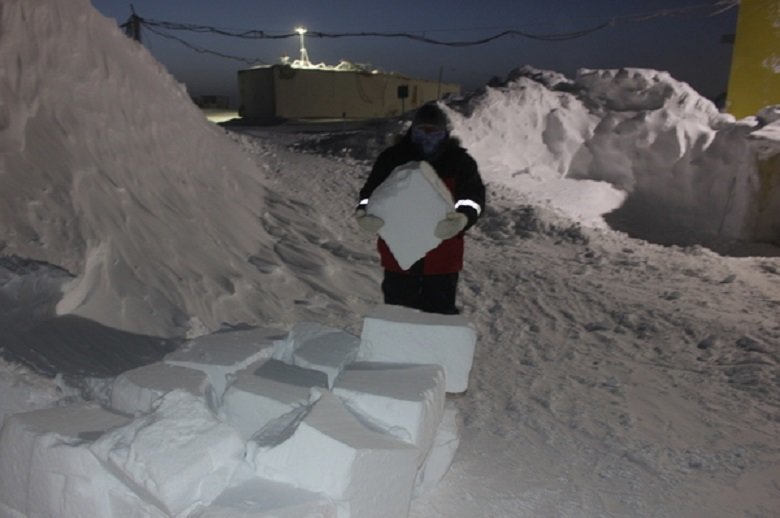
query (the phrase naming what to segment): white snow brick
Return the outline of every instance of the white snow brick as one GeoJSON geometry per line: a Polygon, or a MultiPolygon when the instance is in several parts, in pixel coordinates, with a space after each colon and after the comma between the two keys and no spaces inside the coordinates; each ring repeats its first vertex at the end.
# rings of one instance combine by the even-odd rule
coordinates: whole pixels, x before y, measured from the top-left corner
{"type": "Polygon", "coordinates": [[[440,423],[432,446],[423,464],[417,473],[413,494],[414,498],[421,496],[436,487],[449,470],[460,442],[460,433],[457,408],[452,402],[447,402],[442,419],[440,423]]]}
{"type": "Polygon", "coordinates": [[[340,517],[336,504],[323,495],[315,493],[277,482],[256,478],[227,489],[207,508],[192,514],[189,518],[336,518],[340,517]]]}
{"type": "Polygon", "coordinates": [[[193,510],[199,506],[207,506],[228,487],[235,472],[242,464],[245,451],[245,443],[234,429],[216,418],[203,400],[183,390],[177,390],[164,396],[154,412],[137,418],[129,424],[105,434],[92,445],[91,449],[99,459],[148,502],[153,502],[168,514],[175,515],[193,510]]]}
{"type": "Polygon", "coordinates": [[[348,408],[373,429],[386,433],[416,446],[420,453],[419,459],[421,463],[432,445],[444,411],[445,397],[445,377],[443,368],[437,365],[405,365],[382,363],[355,363],[345,370],[333,389],[333,393],[345,402],[348,408]]]}
{"type": "Polygon", "coordinates": [[[433,364],[443,366],[446,376],[446,391],[450,393],[464,392],[468,386],[468,378],[472,365],[476,342],[476,331],[466,318],[460,315],[447,315],[428,313],[400,306],[380,305],[375,308],[365,317],[361,336],[362,340],[358,360],[397,363],[433,364]]]}
{"type": "Polygon", "coordinates": [[[395,518],[407,516],[417,465],[417,449],[406,443],[368,429],[353,416],[340,400],[326,391],[310,408],[307,413],[292,419],[285,415],[288,427],[272,427],[275,435],[265,434],[258,439],[257,450],[249,456],[255,460],[255,468],[259,476],[291,484],[310,491],[322,493],[348,508],[350,517],[395,518]]]}
{"type": "Polygon", "coordinates": [[[253,328],[248,330],[226,331],[202,336],[190,341],[181,348],[166,356],[164,361],[169,364],[200,370],[206,373],[215,392],[218,404],[232,375],[254,363],[272,357],[274,341],[282,338],[287,334],[277,329],[267,328],[253,328]]]}
{"type": "Polygon", "coordinates": [[[201,371],[167,364],[162,362],[158,362],[121,373],[113,382],[111,392],[111,407],[116,410],[133,415],[150,412],[153,408],[156,401],[166,394],[174,390],[182,389],[209,401],[214,399],[211,386],[205,373],[201,371]]]}
{"type": "Polygon", "coordinates": [[[110,429],[126,425],[128,418],[107,411],[94,404],[81,404],[13,415],[8,418],[0,436],[0,502],[24,516],[118,516],[117,509],[128,510],[121,515],[133,518],[164,516],[162,512],[144,502],[126,486],[106,470],[89,449],[90,442],[110,429]]]}
{"type": "Polygon", "coordinates": [[[221,415],[247,440],[269,422],[310,401],[310,387],[327,387],[328,380],[326,375],[322,372],[286,364],[281,361],[270,359],[254,371],[245,371],[238,374],[234,383],[229,386],[224,395],[221,415]]]}
{"type": "Polygon", "coordinates": [[[454,208],[452,196],[431,165],[424,162],[409,162],[398,167],[373,191],[366,208],[367,212],[383,219],[385,223],[378,233],[387,244],[401,268],[407,269],[429,251],[437,247],[442,241],[433,234],[437,223],[446,217],[454,208]]]}
{"type": "Polygon", "coordinates": [[[332,388],[334,382],[345,366],[354,361],[361,343],[359,338],[344,331],[313,322],[296,323],[285,340],[277,342],[273,357],[284,362],[310,369],[318,370],[325,373],[328,377],[328,387],[332,388]]]}

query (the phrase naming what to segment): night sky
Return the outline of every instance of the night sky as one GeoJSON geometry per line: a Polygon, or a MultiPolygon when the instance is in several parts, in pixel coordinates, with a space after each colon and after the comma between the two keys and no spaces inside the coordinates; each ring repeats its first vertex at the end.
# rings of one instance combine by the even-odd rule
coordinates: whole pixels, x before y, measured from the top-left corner
{"type": "MultiPolygon", "coordinates": [[[[465,92],[480,87],[493,77],[503,78],[516,67],[526,64],[560,72],[573,78],[578,68],[644,67],[668,71],[676,78],[687,82],[710,99],[726,91],[732,46],[721,42],[721,36],[735,32],[737,13],[736,7],[716,16],[659,17],[645,21],[619,22],[575,40],[549,42],[511,36],[477,46],[461,48],[434,45],[403,39],[373,37],[323,38],[306,37],[306,45],[311,61],[335,65],[342,59],[420,78],[435,79],[441,74],[443,81],[459,83],[465,92]]],[[[666,9],[713,4],[715,0],[487,0],[483,1],[401,0],[307,0],[186,0],[131,0],[137,14],[145,19],[210,26],[237,32],[259,30],[272,35],[291,33],[298,26],[325,33],[372,32],[402,32],[448,41],[481,39],[511,29],[536,34],[566,33],[594,27],[616,17],[654,13],[666,9]]],[[[250,66],[242,62],[193,51],[182,44],[143,29],[142,42],[193,95],[229,95],[236,104],[238,70],[250,66]]],[[[267,64],[278,63],[281,56],[299,57],[298,38],[249,40],[183,31],[166,31],[198,47],[267,64]]],[[[91,0],[98,11],[122,24],[131,15],[130,2],[123,0],[91,0]]]]}

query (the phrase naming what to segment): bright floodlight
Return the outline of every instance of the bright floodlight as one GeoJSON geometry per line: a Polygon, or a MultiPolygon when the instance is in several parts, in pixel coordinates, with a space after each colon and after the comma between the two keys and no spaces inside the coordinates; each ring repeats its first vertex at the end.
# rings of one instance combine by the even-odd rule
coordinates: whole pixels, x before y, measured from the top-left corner
{"type": "Polygon", "coordinates": [[[308,30],[303,27],[298,27],[294,29],[300,36],[300,61],[302,65],[306,66],[310,66],[311,64],[309,60],[308,54],[305,47],[304,40],[304,36],[308,30]]]}

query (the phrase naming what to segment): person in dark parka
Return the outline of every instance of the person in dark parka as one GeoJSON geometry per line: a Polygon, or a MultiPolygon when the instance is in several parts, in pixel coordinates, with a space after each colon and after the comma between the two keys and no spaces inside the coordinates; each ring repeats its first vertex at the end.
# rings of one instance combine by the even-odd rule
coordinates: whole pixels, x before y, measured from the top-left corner
{"type": "Polygon", "coordinates": [[[362,229],[372,233],[378,232],[384,224],[381,218],[367,213],[365,209],[372,193],[397,167],[411,161],[427,161],[450,191],[455,201],[452,211],[437,224],[434,234],[443,241],[407,270],[403,270],[398,264],[384,240],[379,237],[377,245],[384,273],[382,288],[385,303],[405,306],[432,313],[459,314],[455,304],[459,273],[463,266],[464,234],[477,220],[485,206],[485,189],[475,161],[449,132],[447,116],[436,103],[429,103],[419,108],[408,131],[399,142],[382,152],[377,159],[365,184],[359,194],[359,203],[355,213],[356,220],[362,229]]]}

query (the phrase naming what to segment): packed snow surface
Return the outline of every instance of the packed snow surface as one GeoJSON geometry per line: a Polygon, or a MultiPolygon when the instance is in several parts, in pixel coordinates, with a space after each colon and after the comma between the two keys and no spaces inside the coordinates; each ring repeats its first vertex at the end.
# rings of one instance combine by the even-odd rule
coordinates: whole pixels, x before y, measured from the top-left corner
{"type": "MultiPolygon", "coordinates": [[[[743,255],[758,249],[745,241],[777,239],[779,181],[755,159],[776,161],[780,148],[775,107],[737,122],[665,72],[636,69],[582,71],[573,79],[525,67],[512,72],[505,83],[449,107],[454,133],[477,160],[488,187],[488,208],[468,236],[458,304],[478,334],[468,392],[452,401],[463,419],[460,439],[436,438],[440,453],[459,440],[455,461],[441,484],[411,502],[411,518],[494,516],[774,516],[780,508],[780,323],[780,261],[769,246],[764,256],[728,258],[698,244],[743,255]],[[683,246],[665,247],[626,235],[683,246]]],[[[4,354],[50,375],[68,368],[66,377],[47,379],[13,363],[0,363],[3,421],[16,412],[75,403],[75,386],[104,400],[115,374],[159,359],[175,345],[163,338],[201,335],[247,325],[290,329],[298,322],[315,321],[357,335],[364,316],[380,299],[380,273],[374,243],[351,222],[357,194],[375,155],[403,124],[288,126],[226,130],[205,122],[184,91],[151,56],[83,0],[4,1],[0,13],[0,317],[4,354]]],[[[104,461],[142,475],[120,447],[124,436],[153,437],[152,419],[141,427],[137,421],[101,442],[104,461]]],[[[194,495],[161,486],[141,503],[155,510],[161,494],[181,511],[194,495]]],[[[243,437],[224,434],[223,458],[230,458],[243,437]]],[[[200,425],[230,428],[203,408],[198,415],[200,425]]],[[[115,484],[110,473],[96,485],[104,491],[115,484]]],[[[306,491],[312,509],[328,506],[306,491]]],[[[130,496],[116,493],[116,504],[128,505],[130,496]]]]}

